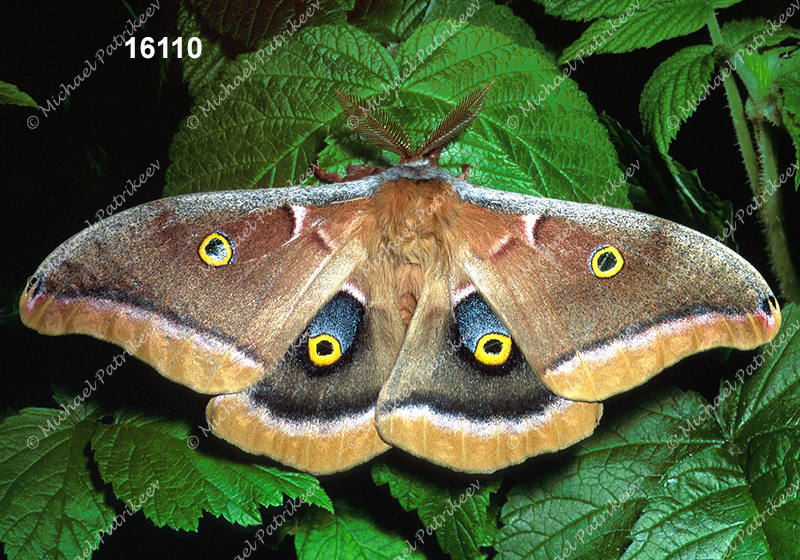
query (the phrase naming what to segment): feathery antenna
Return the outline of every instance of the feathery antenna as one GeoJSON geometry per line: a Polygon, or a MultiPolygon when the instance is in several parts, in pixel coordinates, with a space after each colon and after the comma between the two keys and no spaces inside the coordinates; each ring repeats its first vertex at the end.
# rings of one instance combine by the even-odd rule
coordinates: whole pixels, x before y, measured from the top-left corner
{"type": "Polygon", "coordinates": [[[482,88],[473,92],[459,102],[447,115],[426,140],[421,147],[412,154],[412,158],[423,156],[443,146],[460,134],[477,118],[484,106],[489,90],[493,85],[493,81],[482,88]]]}
{"type": "Polygon", "coordinates": [[[413,152],[412,146],[405,130],[393,117],[378,107],[372,108],[361,98],[334,90],[338,100],[345,112],[349,115],[348,124],[352,119],[356,119],[357,124],[354,128],[364,139],[379,147],[400,155],[403,160],[407,160],[413,152]]]}
{"type": "Polygon", "coordinates": [[[354,129],[366,140],[381,148],[388,150],[401,156],[401,162],[421,159],[431,154],[434,159],[438,159],[438,151],[448,142],[463,132],[477,117],[483,108],[493,81],[485,86],[471,93],[459,102],[447,115],[419,148],[414,149],[404,128],[390,115],[378,107],[372,107],[361,98],[334,90],[340,104],[349,116],[348,121],[355,118],[357,123],[354,129]]]}

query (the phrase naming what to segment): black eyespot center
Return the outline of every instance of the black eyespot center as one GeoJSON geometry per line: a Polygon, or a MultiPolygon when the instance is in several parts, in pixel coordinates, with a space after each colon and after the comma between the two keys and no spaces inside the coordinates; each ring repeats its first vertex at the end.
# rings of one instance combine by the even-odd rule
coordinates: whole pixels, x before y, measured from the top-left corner
{"type": "Polygon", "coordinates": [[[499,355],[503,350],[503,344],[500,340],[496,339],[491,339],[485,343],[483,348],[484,352],[496,355],[499,355]]]}
{"type": "Polygon", "coordinates": [[[223,260],[227,255],[227,249],[221,239],[215,238],[211,238],[208,242],[205,247],[205,251],[208,256],[216,260],[223,260]]]}
{"type": "Polygon", "coordinates": [[[328,356],[333,354],[334,350],[333,346],[331,342],[327,340],[323,340],[318,342],[316,346],[316,353],[320,356],[328,356]]]}
{"type": "Polygon", "coordinates": [[[615,255],[611,252],[607,252],[600,255],[597,262],[598,268],[603,272],[607,272],[613,269],[617,264],[617,259],[615,255]]]}

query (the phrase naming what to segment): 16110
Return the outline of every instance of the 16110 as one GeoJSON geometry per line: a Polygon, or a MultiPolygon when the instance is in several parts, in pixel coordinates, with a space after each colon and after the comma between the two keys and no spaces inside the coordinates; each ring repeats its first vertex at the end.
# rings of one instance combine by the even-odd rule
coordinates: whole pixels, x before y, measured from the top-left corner
{"type": "MultiPolygon", "coordinates": [[[[168,38],[164,37],[155,44],[154,39],[150,37],[144,37],[139,44],[139,51],[142,57],[146,59],[152,58],[157,53],[157,47],[161,48],[163,58],[169,57],[169,45],[168,38]]],[[[202,50],[202,45],[199,37],[193,37],[188,39],[186,46],[187,55],[191,58],[198,58],[202,50]]],[[[172,41],[171,46],[175,48],[177,58],[182,58],[184,44],[182,36],[172,41]]],[[[130,48],[130,57],[135,59],[136,53],[136,38],[132,37],[123,44],[130,48]]]]}

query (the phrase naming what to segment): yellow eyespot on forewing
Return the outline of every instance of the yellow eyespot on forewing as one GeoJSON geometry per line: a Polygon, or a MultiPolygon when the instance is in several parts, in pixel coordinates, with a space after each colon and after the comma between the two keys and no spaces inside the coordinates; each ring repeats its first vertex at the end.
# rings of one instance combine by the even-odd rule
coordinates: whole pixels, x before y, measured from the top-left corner
{"type": "Polygon", "coordinates": [[[206,263],[212,266],[217,267],[227,265],[231,260],[233,256],[233,250],[229,241],[226,237],[218,233],[213,233],[205,238],[200,245],[198,250],[200,258],[206,263]]]}
{"type": "Polygon", "coordinates": [[[334,364],[340,359],[342,354],[341,350],[341,346],[338,340],[332,336],[325,333],[309,339],[309,358],[314,365],[320,367],[328,366],[334,364]]]}
{"type": "Polygon", "coordinates": [[[593,274],[600,278],[609,278],[615,276],[623,268],[624,262],[623,258],[618,249],[613,246],[603,246],[596,250],[592,256],[591,261],[591,266],[593,274]]]}
{"type": "Polygon", "coordinates": [[[474,357],[482,364],[494,366],[504,364],[508,359],[510,354],[512,345],[511,338],[505,335],[496,333],[492,333],[482,336],[478,342],[474,357]]]}

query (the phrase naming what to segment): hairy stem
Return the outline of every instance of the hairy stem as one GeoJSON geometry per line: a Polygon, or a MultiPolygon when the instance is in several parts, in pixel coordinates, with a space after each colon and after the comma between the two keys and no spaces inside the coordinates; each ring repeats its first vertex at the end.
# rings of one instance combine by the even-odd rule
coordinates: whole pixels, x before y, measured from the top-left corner
{"type": "MultiPolygon", "coordinates": [[[[794,268],[784,226],[780,190],[772,187],[779,184],[776,158],[772,146],[772,142],[768,128],[764,124],[762,114],[749,114],[752,123],[760,157],[757,157],[754,145],[748,127],[743,104],[733,74],[723,77],[723,82],[737,139],[754,196],[753,201],[763,201],[756,209],[763,227],[769,259],[773,272],[778,280],[782,296],[788,300],[800,303],[800,280],[794,268]],[[771,194],[765,192],[765,187],[769,183],[771,194]]],[[[722,35],[716,18],[713,13],[707,23],[714,46],[722,44],[722,35]]]]}
{"type": "Polygon", "coordinates": [[[768,251],[772,268],[778,278],[782,295],[788,300],[800,303],[800,282],[793,264],[785,228],[783,223],[782,196],[780,188],[782,184],[777,167],[770,132],[764,120],[756,116],[752,120],[754,124],[754,132],[763,164],[760,185],[763,189],[756,195],[762,195],[758,200],[763,200],[763,204],[759,208],[759,216],[764,228],[768,251]]]}
{"type": "MultiPolygon", "coordinates": [[[[745,167],[754,193],[760,192],[759,185],[759,169],[758,160],[747,125],[747,120],[744,113],[744,108],[733,73],[723,77],[723,83],[731,114],[737,139],[743,158],[745,167]]],[[[712,14],[707,24],[712,38],[712,45],[717,46],[722,44],[721,32],[715,14],[712,14]]]]}

